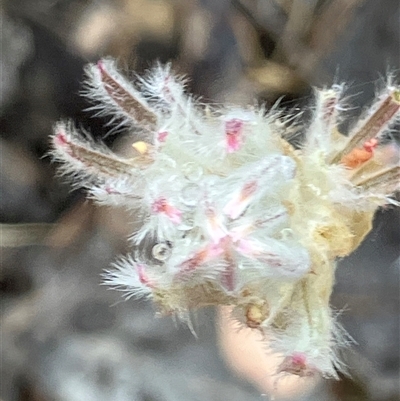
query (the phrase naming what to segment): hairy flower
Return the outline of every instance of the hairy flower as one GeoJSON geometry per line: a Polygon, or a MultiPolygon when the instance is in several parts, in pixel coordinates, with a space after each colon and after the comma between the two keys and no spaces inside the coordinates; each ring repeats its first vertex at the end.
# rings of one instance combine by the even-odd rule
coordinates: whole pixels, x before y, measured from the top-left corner
{"type": "Polygon", "coordinates": [[[348,255],[355,250],[371,228],[373,215],[377,208],[389,203],[397,204],[390,196],[400,187],[400,170],[394,157],[388,157],[396,145],[382,140],[400,117],[400,91],[389,84],[347,136],[340,135],[337,125],[341,118],[343,85],[317,91],[312,122],[304,128],[305,140],[300,149],[296,149],[286,140],[288,123],[293,117],[263,110],[232,108],[210,111],[185,94],[184,81],[172,74],[169,67],[157,67],[134,85],[120,75],[111,59],[89,66],[85,94],[97,104],[92,108],[100,114],[110,114],[117,124],[128,126],[136,136],[133,159],[125,159],[80,136],[68,122],[56,124],[52,141],[54,158],[62,163],[62,171],[88,189],[90,196],[102,204],[127,207],[142,219],[142,227],[130,238],[136,246],[154,242],[150,257],[144,252],[132,254],[116,262],[114,268],[106,273],[106,283],[125,292],[128,297],[147,297],[153,300],[161,313],[175,314],[188,321],[190,310],[209,305],[235,305],[234,315],[244,324],[269,335],[272,347],[284,358],[278,371],[307,376],[318,372],[327,377],[336,377],[343,366],[336,353],[336,348],[347,345],[346,335],[337,323],[329,306],[337,258],[348,255]]]}

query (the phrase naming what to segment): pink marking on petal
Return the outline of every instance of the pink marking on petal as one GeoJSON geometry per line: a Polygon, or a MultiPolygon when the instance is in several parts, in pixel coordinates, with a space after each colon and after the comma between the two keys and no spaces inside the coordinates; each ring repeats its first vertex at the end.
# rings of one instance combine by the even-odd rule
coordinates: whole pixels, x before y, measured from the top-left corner
{"type": "Polygon", "coordinates": [[[149,287],[152,287],[153,285],[147,274],[145,270],[145,266],[141,264],[136,265],[139,281],[143,284],[149,287]]]}
{"type": "Polygon", "coordinates": [[[239,200],[243,201],[247,199],[255,193],[258,187],[258,185],[257,181],[252,181],[247,183],[246,183],[241,192],[241,199],[239,200]]]}
{"type": "Polygon", "coordinates": [[[60,130],[54,135],[53,140],[54,147],[61,150],[67,154],[71,156],[73,156],[73,150],[72,150],[70,145],[70,141],[67,135],[64,131],[60,130]]]}
{"type": "Polygon", "coordinates": [[[174,224],[180,224],[182,221],[182,212],[176,208],[172,206],[167,206],[166,214],[174,224]]]}
{"type": "Polygon", "coordinates": [[[243,121],[239,119],[232,119],[225,122],[225,131],[227,146],[227,152],[232,153],[240,149],[243,141],[243,121]]]}
{"type": "Polygon", "coordinates": [[[165,142],[169,133],[166,131],[160,131],[162,132],[158,132],[157,138],[158,142],[165,142]]]}
{"type": "Polygon", "coordinates": [[[233,135],[240,134],[243,128],[243,121],[235,118],[227,121],[226,121],[225,125],[225,129],[227,134],[231,134],[233,135]]]}
{"type": "Polygon", "coordinates": [[[240,143],[239,138],[235,135],[228,135],[227,138],[227,152],[229,153],[233,153],[240,149],[240,143]]]}
{"type": "Polygon", "coordinates": [[[152,211],[156,213],[159,213],[164,212],[167,202],[165,198],[160,198],[153,202],[152,207],[152,211]]]}
{"type": "Polygon", "coordinates": [[[284,372],[296,375],[301,377],[312,376],[318,371],[314,366],[309,365],[307,358],[305,354],[301,352],[294,352],[291,356],[286,356],[281,364],[278,369],[278,373],[284,372]]]}
{"type": "Polygon", "coordinates": [[[292,359],[292,363],[299,365],[305,365],[306,361],[306,356],[304,353],[296,352],[292,354],[291,359],[292,359]]]}
{"type": "Polygon", "coordinates": [[[246,256],[253,257],[253,258],[257,257],[260,253],[261,252],[261,248],[254,243],[254,241],[244,239],[240,239],[235,246],[236,251],[246,256]]]}
{"type": "Polygon", "coordinates": [[[54,137],[53,140],[54,144],[58,147],[63,147],[68,146],[68,142],[66,134],[62,131],[58,131],[54,137]]]}
{"type": "Polygon", "coordinates": [[[104,64],[102,60],[98,60],[97,65],[98,68],[101,73],[104,73],[105,71],[105,69],[104,64]]]}
{"type": "Polygon", "coordinates": [[[258,183],[254,180],[245,184],[241,191],[237,194],[236,194],[232,200],[228,202],[228,203],[223,210],[225,214],[227,214],[230,218],[235,219],[239,217],[252,201],[254,195],[258,188],[258,183]]]}
{"type": "Polygon", "coordinates": [[[183,262],[179,265],[180,273],[178,274],[185,274],[191,272],[195,270],[203,264],[209,261],[217,258],[222,255],[226,253],[226,241],[222,240],[220,243],[216,244],[209,245],[199,251],[195,253],[188,259],[183,262]]]}
{"type": "Polygon", "coordinates": [[[223,239],[222,241],[209,247],[208,248],[208,257],[209,259],[213,259],[218,257],[225,253],[226,251],[225,241],[223,239]]]}
{"type": "Polygon", "coordinates": [[[153,202],[153,203],[151,208],[154,213],[162,213],[166,215],[174,224],[180,224],[182,220],[182,212],[178,209],[168,203],[166,199],[162,197],[153,202]]]}
{"type": "Polygon", "coordinates": [[[204,249],[200,251],[199,251],[183,262],[179,265],[180,273],[187,273],[192,271],[196,269],[207,260],[209,253],[208,247],[204,249]]]}
{"type": "Polygon", "coordinates": [[[121,193],[110,186],[105,186],[105,188],[104,188],[107,194],[112,195],[120,195],[121,193]]]}

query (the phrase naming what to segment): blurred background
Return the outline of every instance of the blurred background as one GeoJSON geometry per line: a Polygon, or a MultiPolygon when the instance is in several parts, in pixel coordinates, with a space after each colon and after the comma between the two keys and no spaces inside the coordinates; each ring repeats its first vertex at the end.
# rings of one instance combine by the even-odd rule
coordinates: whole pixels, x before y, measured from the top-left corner
{"type": "Polygon", "coordinates": [[[189,90],[205,102],[251,103],[264,102],[269,107],[280,98],[280,108],[294,110],[312,102],[312,87],[348,82],[346,94],[354,108],[347,111],[351,120],[372,100],[376,90],[390,72],[398,73],[400,62],[400,9],[398,0],[2,0],[0,4],[1,19],[0,180],[1,257],[0,261],[1,365],[0,401],[262,401],[276,399],[311,401],[399,401],[400,327],[399,275],[400,271],[400,227],[399,212],[390,207],[377,213],[373,231],[354,255],[340,262],[332,304],[340,313],[339,319],[357,343],[344,357],[352,376],[337,382],[294,378],[276,381],[272,373],[277,361],[265,352],[257,338],[243,330],[238,335],[227,317],[227,310],[202,310],[195,319],[196,338],[183,326],[169,318],[155,318],[151,304],[130,300],[125,302],[118,293],[101,286],[101,273],[118,254],[126,252],[128,231],[124,211],[94,207],[82,193],[55,176],[55,166],[46,154],[53,123],[62,118],[71,118],[112,147],[123,147],[124,132],[106,137],[105,120],[95,118],[84,110],[90,105],[79,95],[84,65],[106,55],[115,56],[123,69],[142,72],[158,61],[171,61],[176,72],[190,77],[189,90]]]}

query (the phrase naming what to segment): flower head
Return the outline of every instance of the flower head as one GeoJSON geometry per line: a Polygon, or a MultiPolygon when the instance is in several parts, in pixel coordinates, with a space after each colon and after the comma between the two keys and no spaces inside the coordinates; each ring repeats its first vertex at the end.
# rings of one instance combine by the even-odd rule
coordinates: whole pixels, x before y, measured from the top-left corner
{"type": "Polygon", "coordinates": [[[337,123],[340,119],[342,85],[317,91],[313,121],[304,129],[305,141],[301,149],[296,149],[284,139],[288,118],[275,111],[228,109],[210,113],[185,94],[184,81],[173,76],[169,68],[158,67],[134,85],[117,72],[113,61],[103,60],[89,67],[85,94],[97,103],[93,108],[102,114],[111,114],[117,123],[126,125],[138,136],[134,144],[135,158],[124,159],[87,140],[83,140],[70,124],[58,123],[52,138],[53,154],[63,165],[63,170],[87,188],[91,197],[103,204],[128,207],[142,217],[142,227],[132,235],[132,241],[139,245],[145,238],[156,242],[148,259],[134,254],[120,260],[106,275],[106,282],[130,296],[151,298],[161,312],[187,318],[189,310],[208,305],[235,305],[235,314],[245,325],[270,334],[272,347],[284,356],[279,371],[305,376],[320,372],[323,376],[335,377],[342,366],[334,349],[347,344],[329,306],[337,258],[351,254],[370,230],[374,211],[379,207],[394,202],[390,196],[400,187],[400,170],[393,158],[386,158],[383,137],[399,119],[400,91],[392,86],[386,88],[346,138],[338,133],[337,123]]]}

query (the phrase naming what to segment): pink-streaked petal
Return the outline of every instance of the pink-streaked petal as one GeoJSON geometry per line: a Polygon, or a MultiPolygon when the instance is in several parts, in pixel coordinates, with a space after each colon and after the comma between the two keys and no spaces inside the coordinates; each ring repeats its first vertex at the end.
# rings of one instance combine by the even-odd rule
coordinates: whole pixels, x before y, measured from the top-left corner
{"type": "Polygon", "coordinates": [[[136,270],[138,275],[139,281],[144,285],[145,285],[152,288],[153,284],[147,274],[145,265],[141,264],[137,264],[136,266],[136,270]]]}
{"type": "Polygon", "coordinates": [[[61,129],[59,129],[55,134],[53,138],[53,142],[55,147],[59,148],[68,149],[69,147],[69,141],[67,137],[67,134],[61,129]]]}
{"type": "Polygon", "coordinates": [[[253,180],[246,183],[240,191],[240,192],[236,193],[232,199],[227,203],[223,210],[223,212],[227,215],[232,219],[235,219],[239,217],[249,205],[252,201],[257,190],[259,186],[256,180],[253,180]]]}
{"type": "Polygon", "coordinates": [[[223,241],[218,242],[220,243],[214,244],[212,245],[207,248],[208,250],[208,257],[209,259],[213,259],[217,258],[225,253],[226,249],[225,242],[223,241]]]}
{"type": "Polygon", "coordinates": [[[226,133],[232,134],[236,135],[241,133],[243,129],[244,124],[243,120],[236,118],[234,118],[227,121],[226,120],[225,127],[226,133]]]}
{"type": "Polygon", "coordinates": [[[168,203],[168,202],[165,197],[161,197],[154,201],[151,208],[154,213],[160,213],[164,214],[175,224],[180,224],[182,221],[182,212],[178,209],[168,203]]]}
{"type": "Polygon", "coordinates": [[[209,259],[209,254],[210,252],[208,248],[204,248],[204,249],[199,251],[195,253],[190,257],[179,265],[179,274],[183,274],[191,272],[195,270],[209,259]]]}
{"type": "Polygon", "coordinates": [[[169,134],[167,131],[160,131],[159,133],[158,131],[157,137],[157,141],[163,143],[164,141],[165,143],[169,134]]]}
{"type": "Polygon", "coordinates": [[[239,239],[235,244],[235,250],[245,256],[252,258],[257,258],[262,252],[262,248],[257,244],[259,243],[246,239],[239,239]]]}
{"type": "Polygon", "coordinates": [[[225,254],[227,242],[223,240],[217,244],[212,244],[208,245],[199,251],[195,253],[190,257],[179,265],[179,270],[178,277],[194,271],[202,265],[206,263],[219,258],[225,254]]]}
{"type": "Polygon", "coordinates": [[[236,135],[227,135],[226,139],[227,143],[227,153],[233,153],[239,150],[241,146],[241,142],[239,137],[236,135]]]}
{"type": "Polygon", "coordinates": [[[182,212],[178,209],[172,206],[168,206],[166,209],[165,213],[174,224],[180,224],[182,221],[182,212]]]}

